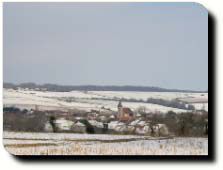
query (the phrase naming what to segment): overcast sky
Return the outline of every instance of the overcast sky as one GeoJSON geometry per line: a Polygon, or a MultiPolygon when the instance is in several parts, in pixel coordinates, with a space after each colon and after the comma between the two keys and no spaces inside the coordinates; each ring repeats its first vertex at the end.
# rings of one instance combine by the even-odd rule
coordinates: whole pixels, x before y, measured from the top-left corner
{"type": "Polygon", "coordinates": [[[130,85],[157,86],[167,88],[198,90],[208,90],[208,13],[206,9],[200,5],[195,3],[4,3],[3,20],[4,18],[3,32],[4,36],[3,40],[4,46],[3,54],[4,72],[4,82],[23,83],[21,82],[52,83],[67,85],[82,85],[86,84],[103,85],[130,85]]]}

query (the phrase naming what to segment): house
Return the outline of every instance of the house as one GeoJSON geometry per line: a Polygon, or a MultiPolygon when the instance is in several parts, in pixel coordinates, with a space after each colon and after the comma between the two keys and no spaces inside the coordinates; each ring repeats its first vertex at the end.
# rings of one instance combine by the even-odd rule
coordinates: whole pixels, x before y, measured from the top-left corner
{"type": "Polygon", "coordinates": [[[90,120],[96,120],[96,118],[97,118],[99,114],[95,112],[91,112],[87,115],[87,119],[90,120]]]}
{"type": "Polygon", "coordinates": [[[71,131],[75,133],[87,133],[87,129],[86,125],[82,123],[79,121],[76,122],[76,124],[75,122],[71,128],[71,131]]]}
{"type": "Polygon", "coordinates": [[[103,106],[102,106],[99,111],[100,113],[100,115],[109,116],[107,115],[112,115],[113,113],[113,111],[111,109],[107,108],[106,108],[103,106]]]}
{"type": "Polygon", "coordinates": [[[169,131],[167,126],[165,125],[167,124],[156,124],[152,126],[153,135],[156,136],[168,136],[169,135],[169,131]]]}
{"type": "Polygon", "coordinates": [[[149,125],[146,125],[142,126],[135,126],[135,133],[141,135],[151,135],[151,131],[152,131],[149,125]]]}
{"type": "Polygon", "coordinates": [[[54,132],[54,130],[52,125],[48,120],[45,124],[44,129],[45,132],[54,132]]]}
{"type": "Polygon", "coordinates": [[[122,105],[121,101],[119,101],[118,106],[118,112],[117,117],[119,121],[123,121],[126,122],[131,121],[135,118],[135,114],[134,113],[130,108],[124,107],[122,105]]]}
{"type": "Polygon", "coordinates": [[[58,132],[59,131],[70,131],[70,130],[74,123],[73,121],[67,120],[65,118],[61,117],[62,118],[57,118],[57,119],[53,121],[55,122],[53,122],[58,132]]]}

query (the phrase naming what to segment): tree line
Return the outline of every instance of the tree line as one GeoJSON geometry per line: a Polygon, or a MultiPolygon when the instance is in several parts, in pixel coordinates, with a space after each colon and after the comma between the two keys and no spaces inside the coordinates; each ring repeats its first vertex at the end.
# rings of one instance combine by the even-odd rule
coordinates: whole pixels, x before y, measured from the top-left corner
{"type": "Polygon", "coordinates": [[[132,86],[128,85],[122,86],[110,85],[106,86],[94,85],[65,85],[49,84],[45,84],[41,85],[34,83],[23,83],[19,84],[7,83],[3,83],[3,87],[6,88],[10,88],[14,89],[23,88],[35,89],[37,88],[41,90],[42,89],[47,89],[45,90],[50,91],[67,92],[76,90],[79,91],[130,91],[149,92],[187,92],[196,93],[207,92],[205,91],[199,91],[187,90],[173,89],[169,89],[157,87],[149,86],[132,86]]]}

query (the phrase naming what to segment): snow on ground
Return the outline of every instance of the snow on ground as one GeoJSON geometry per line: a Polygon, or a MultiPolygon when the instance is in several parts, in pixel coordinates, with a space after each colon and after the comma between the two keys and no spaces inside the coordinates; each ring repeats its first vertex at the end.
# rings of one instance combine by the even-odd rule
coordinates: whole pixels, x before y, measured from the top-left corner
{"type": "MultiPolygon", "coordinates": [[[[39,91],[29,90],[24,90],[20,89],[15,91],[25,94],[31,94],[35,96],[51,98],[71,97],[81,98],[85,98],[89,99],[94,98],[111,99],[115,97],[119,98],[134,99],[140,100],[141,99],[146,101],[149,98],[156,98],[168,100],[177,99],[175,98],[185,99],[189,98],[190,99],[199,99],[203,101],[207,101],[208,99],[208,93],[191,93],[171,92],[143,92],[123,91],[81,91],[61,92],[39,91]]],[[[8,89],[3,89],[8,91],[9,92],[13,92],[16,90],[8,89]]]]}
{"type": "Polygon", "coordinates": [[[99,134],[101,135],[95,134],[82,134],[64,133],[49,133],[31,132],[33,133],[25,132],[10,132],[4,131],[3,134],[3,138],[8,139],[25,139],[36,140],[34,139],[42,140],[46,139],[55,140],[64,140],[68,139],[70,140],[86,139],[91,139],[110,140],[121,139],[138,138],[142,138],[142,136],[128,135],[117,135],[99,134]]]}
{"type": "Polygon", "coordinates": [[[3,136],[4,138],[3,142],[6,149],[8,151],[12,154],[19,155],[208,155],[208,138],[170,138],[172,139],[164,138],[155,138],[151,137],[145,138],[143,136],[125,135],[98,135],[80,134],[76,134],[40,133],[36,133],[4,132],[3,136]]]}
{"type": "Polygon", "coordinates": [[[208,103],[192,103],[192,104],[197,110],[206,109],[204,110],[208,111],[208,103]]]}
{"type": "MultiPolygon", "coordinates": [[[[59,109],[63,110],[70,109],[77,109],[89,111],[93,109],[99,110],[101,107],[105,107],[117,111],[117,101],[111,100],[104,100],[106,99],[123,98],[130,99],[145,100],[149,98],[158,98],[167,100],[178,99],[186,101],[187,100],[191,102],[196,101],[196,103],[192,103],[196,108],[200,109],[199,100],[202,105],[205,101],[205,109],[209,110],[208,109],[208,93],[190,93],[168,92],[123,92],[101,91],[88,91],[90,92],[82,91],[60,92],[39,91],[27,90],[21,90],[4,89],[3,94],[3,99],[4,105],[9,106],[15,106],[21,108],[35,108],[36,105],[41,110],[54,110],[59,109]],[[68,98],[73,98],[72,102],[67,101],[68,98]],[[96,100],[91,98],[98,98],[96,100]]],[[[123,105],[130,108],[134,110],[141,106],[145,106],[148,111],[155,112],[167,112],[171,110],[177,112],[184,112],[187,110],[178,109],[154,104],[139,102],[123,102],[123,105]]]]}
{"type": "Polygon", "coordinates": [[[47,97],[44,95],[41,96],[40,94],[46,94],[49,92],[40,92],[26,91],[18,90],[20,91],[14,90],[12,90],[4,89],[3,96],[3,101],[4,105],[9,106],[15,106],[19,107],[20,106],[23,108],[35,108],[36,104],[41,111],[41,107],[44,111],[45,108],[49,107],[49,110],[60,109],[60,108],[65,109],[69,109],[76,108],[85,110],[89,110],[93,108],[96,109],[98,106],[100,109],[100,106],[94,104],[88,103],[76,102],[72,102],[72,103],[60,100],[54,97],[57,95],[54,95],[51,99],[48,95],[47,97]]]}
{"type": "Polygon", "coordinates": [[[198,97],[202,99],[208,99],[208,93],[190,93],[172,92],[141,92],[123,91],[125,92],[119,91],[91,91],[93,92],[88,92],[94,95],[98,95],[107,98],[112,98],[116,97],[121,98],[123,97],[127,99],[135,99],[139,100],[141,99],[145,101],[149,98],[157,98],[161,99],[170,100],[178,98],[198,98],[198,97]]]}

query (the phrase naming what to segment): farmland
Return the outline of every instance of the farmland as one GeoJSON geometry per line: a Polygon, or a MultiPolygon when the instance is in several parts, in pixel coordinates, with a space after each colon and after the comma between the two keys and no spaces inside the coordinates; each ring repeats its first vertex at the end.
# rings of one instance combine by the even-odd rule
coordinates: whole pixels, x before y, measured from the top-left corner
{"type": "Polygon", "coordinates": [[[17,89],[4,89],[3,93],[4,113],[4,145],[7,151],[16,155],[208,155],[208,93],[172,92],[144,92],[122,91],[81,91],[59,92],[24,89],[21,88],[17,89]],[[122,101],[123,109],[129,109],[133,116],[124,121],[118,117],[120,111],[118,107],[119,101],[122,101]],[[194,109],[185,108],[180,108],[182,102],[184,107],[184,105],[193,105],[194,109]],[[172,107],[172,103],[177,104],[172,107]],[[160,102],[155,104],[151,102],[160,102]]]}
{"type": "Polygon", "coordinates": [[[3,96],[5,106],[14,106],[22,108],[35,108],[36,105],[41,110],[58,110],[56,109],[67,110],[77,108],[77,109],[89,111],[92,109],[98,110],[102,107],[108,108],[114,111],[117,111],[117,100],[125,99],[126,100],[123,104],[134,110],[141,106],[145,107],[148,111],[153,112],[166,112],[170,111],[179,112],[185,112],[188,110],[182,109],[169,107],[157,104],[148,103],[144,102],[149,98],[162,99],[167,100],[172,100],[177,99],[192,104],[196,109],[200,109],[204,108],[208,112],[208,93],[192,93],[170,92],[134,92],[100,91],[81,91],[61,92],[39,91],[29,90],[19,89],[21,90],[4,89],[3,96]],[[137,102],[130,102],[131,99],[138,100],[137,102]]]}
{"type": "Polygon", "coordinates": [[[160,138],[140,136],[130,135],[100,135],[78,134],[56,133],[44,133],[4,132],[4,145],[7,151],[8,151],[12,154],[19,155],[208,155],[208,138],[165,138],[160,137],[160,138]]]}

